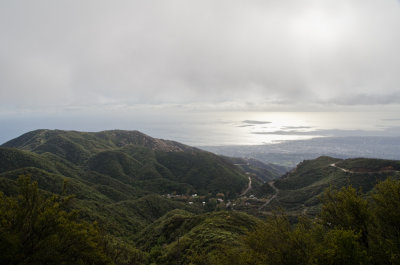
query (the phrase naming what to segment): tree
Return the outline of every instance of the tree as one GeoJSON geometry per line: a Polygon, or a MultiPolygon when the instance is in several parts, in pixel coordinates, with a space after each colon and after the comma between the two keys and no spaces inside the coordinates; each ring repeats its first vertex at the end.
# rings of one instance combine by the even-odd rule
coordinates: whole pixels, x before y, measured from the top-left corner
{"type": "Polygon", "coordinates": [[[0,254],[0,264],[106,264],[111,263],[104,253],[103,243],[96,224],[80,220],[76,211],[67,211],[67,205],[71,198],[58,195],[45,195],[39,191],[37,182],[31,183],[30,177],[24,176],[20,176],[17,181],[19,188],[19,193],[17,197],[8,197],[0,193],[0,254]]]}
{"type": "Polygon", "coordinates": [[[314,248],[314,242],[312,236],[312,231],[310,231],[310,227],[306,219],[295,226],[291,225],[286,215],[280,214],[282,215],[275,215],[262,224],[258,225],[254,231],[248,233],[244,240],[249,250],[244,252],[246,264],[269,264],[273,265],[284,264],[311,264],[312,253],[314,248]]]}
{"type": "Polygon", "coordinates": [[[336,228],[347,230],[351,230],[361,235],[360,240],[364,246],[368,247],[368,228],[371,218],[368,201],[361,196],[352,186],[348,186],[340,189],[341,190],[336,190],[331,187],[326,190],[322,197],[323,206],[322,207],[320,216],[322,223],[325,227],[336,228]]]}
{"type": "Polygon", "coordinates": [[[346,230],[338,228],[336,228],[325,231],[322,242],[319,242],[318,246],[315,250],[314,254],[316,263],[314,264],[337,265],[367,264],[368,264],[368,258],[366,249],[360,244],[360,235],[351,230],[346,230]]]}
{"type": "Polygon", "coordinates": [[[376,185],[374,194],[372,195],[373,199],[372,211],[374,215],[374,227],[372,244],[373,242],[373,254],[377,264],[400,264],[400,181],[389,178],[385,181],[381,182],[376,185]]]}

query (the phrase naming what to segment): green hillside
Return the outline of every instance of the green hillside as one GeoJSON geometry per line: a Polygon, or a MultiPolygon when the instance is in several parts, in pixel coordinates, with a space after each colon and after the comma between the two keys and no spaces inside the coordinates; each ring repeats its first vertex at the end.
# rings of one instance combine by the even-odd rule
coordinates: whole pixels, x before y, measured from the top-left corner
{"type": "MultiPolygon", "coordinates": [[[[300,221],[300,229],[304,225],[298,216],[303,215],[313,218],[321,213],[321,199],[331,194],[325,190],[330,187],[339,188],[351,185],[355,188],[345,188],[350,191],[361,189],[362,200],[368,201],[377,194],[374,188],[377,183],[390,177],[400,178],[400,161],[358,158],[345,160],[324,156],[311,160],[305,160],[287,174],[284,168],[266,164],[250,159],[223,157],[175,142],[153,138],[136,131],[107,131],[95,133],[53,130],[37,130],[23,135],[0,146],[0,198],[3,204],[0,227],[0,250],[6,252],[11,248],[16,253],[25,247],[26,239],[21,227],[34,234],[43,227],[56,227],[71,224],[77,232],[90,228],[92,234],[90,238],[78,234],[72,235],[65,229],[58,235],[66,239],[71,236],[78,242],[96,245],[89,260],[100,258],[107,264],[257,264],[259,257],[252,255],[248,257],[249,250],[263,253],[265,244],[271,244],[271,255],[275,255],[275,245],[268,232],[261,238],[265,227],[263,219],[268,219],[273,229],[284,227],[291,235],[292,224],[300,221]],[[270,218],[276,208],[286,210],[289,216],[282,226],[270,218]],[[14,223],[9,220],[24,220],[26,214],[34,224],[29,230],[21,221],[14,223]],[[51,216],[53,210],[62,221],[55,223],[51,216]],[[252,236],[260,242],[251,242],[252,236]],[[40,201],[47,203],[40,207],[40,201]],[[231,258],[238,255],[240,259],[231,258]]],[[[313,251],[319,252],[317,245],[321,237],[330,249],[330,237],[322,232],[319,226],[303,235],[310,238],[313,251]]],[[[12,254],[0,256],[0,260],[19,260],[25,258],[12,254]]],[[[53,233],[47,232],[34,238],[40,243],[42,236],[53,239],[53,233]]],[[[296,237],[305,231],[296,230],[292,236],[296,237]]],[[[62,252],[62,245],[57,245],[57,251],[62,252]]],[[[264,257],[262,263],[268,261],[270,257],[264,257]]],[[[360,235],[350,234],[355,240],[360,235]]],[[[80,250],[73,249],[78,255],[80,250]]],[[[317,256],[322,260],[326,256],[317,256]]],[[[28,251],[25,256],[31,256],[28,251]]]]}
{"type": "Polygon", "coordinates": [[[208,259],[220,254],[220,247],[234,247],[243,245],[240,238],[254,227],[254,226],[262,222],[260,220],[244,213],[236,212],[217,212],[195,215],[185,211],[180,210],[176,210],[170,212],[150,225],[137,236],[138,240],[137,242],[143,251],[150,252],[152,260],[158,264],[174,264],[178,259],[180,264],[186,264],[191,261],[197,263],[197,257],[206,255],[208,259]]]}
{"type": "Polygon", "coordinates": [[[79,209],[82,216],[90,220],[96,220],[116,236],[132,241],[133,235],[169,211],[175,209],[185,209],[191,212],[202,212],[201,204],[188,205],[189,195],[210,196],[221,193],[227,197],[235,197],[246,187],[248,179],[242,171],[225,159],[204,151],[171,141],[156,139],[136,131],[107,131],[95,133],[53,130],[37,130],[23,135],[4,144],[0,149],[0,190],[9,196],[16,193],[15,181],[19,175],[30,175],[33,181],[37,181],[40,189],[47,192],[61,193],[64,181],[67,181],[66,192],[75,196],[73,207],[79,209]],[[163,197],[167,194],[179,194],[180,196],[173,200],[163,197]]]}
{"type": "Polygon", "coordinates": [[[138,187],[142,190],[162,194],[175,192],[180,193],[191,193],[206,194],[210,192],[215,194],[221,192],[229,196],[239,194],[249,181],[240,170],[225,159],[204,151],[171,141],[156,139],[136,131],[105,131],[96,133],[53,130],[37,130],[23,135],[4,144],[3,147],[19,149],[29,153],[18,153],[19,157],[12,158],[17,154],[11,154],[3,160],[4,168],[0,168],[1,172],[29,166],[45,170],[50,173],[55,173],[70,177],[75,177],[84,181],[90,181],[93,172],[106,176],[133,187],[138,187]],[[26,154],[23,159],[21,154],[26,154]]]}
{"type": "Polygon", "coordinates": [[[232,163],[240,168],[244,171],[249,173],[257,177],[260,181],[264,182],[266,181],[270,181],[279,177],[286,173],[290,169],[285,167],[269,163],[267,164],[255,159],[251,158],[240,158],[224,157],[232,163]]]}
{"type": "Polygon", "coordinates": [[[278,191],[276,198],[263,209],[270,210],[276,207],[280,207],[296,213],[305,213],[314,215],[319,211],[320,203],[320,196],[327,187],[332,186],[339,188],[348,185],[350,185],[367,193],[380,181],[384,180],[390,176],[395,177],[400,177],[399,167],[400,162],[396,161],[362,158],[345,160],[328,157],[323,156],[313,160],[306,160],[301,163],[294,169],[278,179],[274,181],[274,185],[278,191]]]}

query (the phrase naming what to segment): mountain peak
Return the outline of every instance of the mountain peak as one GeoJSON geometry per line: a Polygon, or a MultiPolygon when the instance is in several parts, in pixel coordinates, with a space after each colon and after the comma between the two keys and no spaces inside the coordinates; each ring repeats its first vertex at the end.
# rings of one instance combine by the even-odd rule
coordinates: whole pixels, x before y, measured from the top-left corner
{"type": "Polygon", "coordinates": [[[131,131],[123,130],[109,130],[97,132],[85,132],[58,130],[39,129],[24,134],[3,144],[4,147],[11,147],[31,151],[47,150],[43,147],[50,144],[59,146],[67,144],[70,145],[79,145],[89,151],[95,151],[119,148],[129,145],[134,145],[146,147],[155,151],[176,152],[193,150],[194,148],[172,141],[153,138],[143,133],[136,130],[131,131]]]}

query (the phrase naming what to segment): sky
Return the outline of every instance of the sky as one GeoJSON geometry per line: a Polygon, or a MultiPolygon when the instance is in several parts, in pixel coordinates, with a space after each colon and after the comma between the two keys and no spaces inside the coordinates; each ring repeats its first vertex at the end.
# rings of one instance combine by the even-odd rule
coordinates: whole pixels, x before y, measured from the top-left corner
{"type": "Polygon", "coordinates": [[[279,1],[261,0],[238,1],[234,0],[154,0],[150,1],[62,0],[5,0],[0,2],[0,120],[3,124],[0,135],[15,132],[17,128],[52,127],[59,126],[54,120],[64,119],[71,129],[100,129],[100,125],[84,127],[93,120],[101,120],[100,116],[108,113],[111,118],[104,121],[103,128],[116,127],[130,127],[123,123],[115,123],[119,113],[128,116],[161,116],[165,118],[166,113],[204,113],[206,118],[209,112],[330,111],[377,111],[400,112],[400,2],[396,0],[283,0],[279,1]]]}

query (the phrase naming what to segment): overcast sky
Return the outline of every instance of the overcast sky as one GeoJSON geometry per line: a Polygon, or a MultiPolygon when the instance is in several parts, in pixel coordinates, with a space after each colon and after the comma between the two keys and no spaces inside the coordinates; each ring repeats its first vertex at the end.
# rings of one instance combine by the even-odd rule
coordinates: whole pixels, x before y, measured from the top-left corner
{"type": "Polygon", "coordinates": [[[105,105],[119,107],[142,105],[178,105],[242,109],[272,106],[289,106],[296,103],[300,111],[303,105],[334,106],[396,106],[400,104],[400,5],[398,0],[253,0],[246,1],[224,0],[113,1],[97,0],[90,1],[54,0],[2,0],[0,6],[0,108],[2,113],[31,109],[79,109],[105,105]]]}

